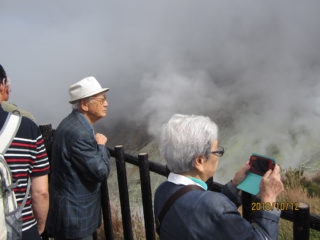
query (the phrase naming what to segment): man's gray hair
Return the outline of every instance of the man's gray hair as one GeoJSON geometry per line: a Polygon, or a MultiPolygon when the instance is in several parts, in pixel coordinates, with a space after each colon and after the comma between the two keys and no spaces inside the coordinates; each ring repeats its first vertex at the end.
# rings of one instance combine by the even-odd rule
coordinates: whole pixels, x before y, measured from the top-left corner
{"type": "Polygon", "coordinates": [[[167,124],[163,125],[162,131],[160,137],[160,145],[159,147],[161,155],[166,159],[168,169],[172,172],[177,173],[187,172],[193,169],[193,162],[195,157],[200,156],[204,156],[208,158],[210,154],[213,141],[218,139],[218,127],[209,117],[194,115],[188,115],[174,114],[167,124]]]}
{"type": "Polygon", "coordinates": [[[91,101],[91,97],[87,97],[87,98],[77,100],[77,101],[72,104],[72,109],[74,110],[78,110],[79,109],[81,100],[84,100],[91,101]]]}
{"type": "Polygon", "coordinates": [[[76,100],[76,102],[72,104],[72,109],[74,110],[78,110],[79,109],[80,101],[79,99],[77,102],[76,100]]]}

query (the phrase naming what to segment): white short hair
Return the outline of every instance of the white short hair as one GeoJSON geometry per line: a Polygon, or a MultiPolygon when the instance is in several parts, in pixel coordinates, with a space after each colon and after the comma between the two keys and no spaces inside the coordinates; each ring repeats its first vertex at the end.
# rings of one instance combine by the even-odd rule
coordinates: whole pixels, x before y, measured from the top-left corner
{"type": "Polygon", "coordinates": [[[209,157],[213,141],[218,139],[218,127],[215,122],[211,121],[209,117],[193,115],[188,115],[174,114],[167,123],[163,125],[162,131],[160,137],[160,145],[159,147],[161,155],[166,159],[168,169],[172,172],[180,173],[189,171],[193,169],[193,161],[195,157],[203,155],[204,156],[209,157]]]}

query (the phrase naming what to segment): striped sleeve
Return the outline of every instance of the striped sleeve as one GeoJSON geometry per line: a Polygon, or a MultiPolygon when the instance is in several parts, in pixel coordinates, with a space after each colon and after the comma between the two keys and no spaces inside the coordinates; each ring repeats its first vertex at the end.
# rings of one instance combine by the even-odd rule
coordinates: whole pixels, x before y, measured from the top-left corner
{"type": "MultiPolygon", "coordinates": [[[[27,190],[28,178],[45,175],[49,173],[50,167],[48,158],[45,147],[44,140],[37,125],[25,118],[23,118],[19,129],[10,146],[4,155],[12,174],[13,180],[18,183],[17,187],[14,190],[18,205],[22,203],[27,190]]],[[[32,205],[30,193],[29,193],[26,204],[23,209],[22,215],[23,225],[23,231],[26,230],[37,224],[32,211],[32,205]]]]}

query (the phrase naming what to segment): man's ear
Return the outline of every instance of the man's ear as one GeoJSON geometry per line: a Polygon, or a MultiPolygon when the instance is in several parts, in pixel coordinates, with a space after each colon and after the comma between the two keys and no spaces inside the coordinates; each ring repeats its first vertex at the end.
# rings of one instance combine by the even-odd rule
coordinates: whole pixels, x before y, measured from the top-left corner
{"type": "Polygon", "coordinates": [[[4,77],[1,81],[0,86],[0,91],[3,95],[5,88],[6,85],[5,84],[5,79],[4,77]]]}
{"type": "Polygon", "coordinates": [[[5,86],[4,89],[5,92],[8,96],[10,92],[10,85],[5,85],[7,86],[3,85],[5,86]]]}
{"type": "Polygon", "coordinates": [[[80,104],[79,105],[81,113],[82,112],[87,112],[88,110],[88,101],[82,100],[80,100],[80,104]]]}

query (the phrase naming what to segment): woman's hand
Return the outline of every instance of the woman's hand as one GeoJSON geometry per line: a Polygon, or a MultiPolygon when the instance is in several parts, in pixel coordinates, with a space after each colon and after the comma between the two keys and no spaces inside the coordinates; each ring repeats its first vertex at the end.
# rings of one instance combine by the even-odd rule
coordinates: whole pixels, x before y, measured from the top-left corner
{"type": "Polygon", "coordinates": [[[277,164],[273,170],[268,170],[263,177],[260,184],[260,192],[259,194],[262,202],[269,202],[271,203],[276,202],[277,197],[284,189],[280,174],[280,168],[277,164]]]}
{"type": "Polygon", "coordinates": [[[248,162],[244,164],[236,173],[233,179],[232,180],[233,185],[236,187],[237,187],[237,185],[243,181],[247,174],[250,168],[249,163],[250,162],[248,162]]]}

